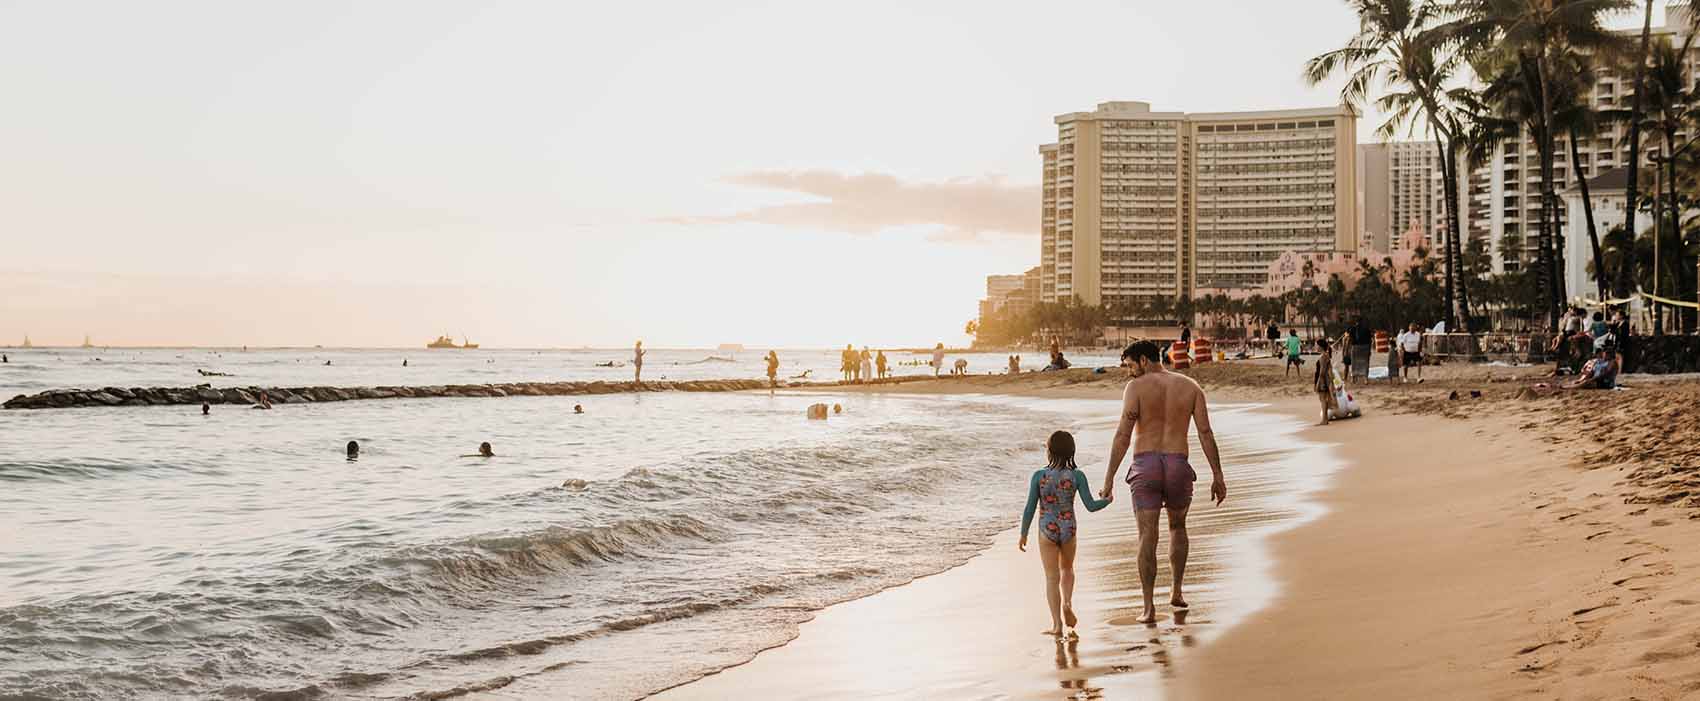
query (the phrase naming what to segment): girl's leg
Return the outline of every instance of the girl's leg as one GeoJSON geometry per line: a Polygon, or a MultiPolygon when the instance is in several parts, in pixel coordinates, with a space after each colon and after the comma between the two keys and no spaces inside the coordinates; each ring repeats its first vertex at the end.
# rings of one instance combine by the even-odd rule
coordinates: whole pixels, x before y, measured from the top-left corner
{"type": "Polygon", "coordinates": [[[1072,609],[1072,596],[1075,580],[1073,568],[1078,538],[1077,536],[1058,548],[1059,554],[1059,585],[1063,622],[1072,629],[1077,623],[1077,618],[1072,609]]]}
{"type": "Polygon", "coordinates": [[[1039,554],[1045,570],[1045,593],[1053,624],[1045,633],[1051,635],[1060,635],[1062,631],[1061,606],[1059,583],[1060,576],[1059,567],[1059,547],[1042,534],[1039,538],[1039,554]]]}

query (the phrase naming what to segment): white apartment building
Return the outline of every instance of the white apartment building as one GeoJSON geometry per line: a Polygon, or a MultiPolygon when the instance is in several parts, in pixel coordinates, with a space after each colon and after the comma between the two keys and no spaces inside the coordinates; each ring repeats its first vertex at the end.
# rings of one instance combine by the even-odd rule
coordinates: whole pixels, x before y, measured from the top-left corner
{"type": "MultiPolygon", "coordinates": [[[[1532,141],[1525,136],[1501,142],[1486,162],[1475,164],[1466,187],[1469,199],[1465,208],[1466,229],[1474,236],[1485,237],[1492,255],[1494,272],[1515,271],[1537,259],[1541,196],[1539,158],[1532,141]]],[[[1629,162],[1628,125],[1618,125],[1578,141],[1579,163],[1571,164],[1569,141],[1562,133],[1555,141],[1554,191],[1559,203],[1559,227],[1555,234],[1564,234],[1570,229],[1564,192],[1577,183],[1577,176],[1592,178],[1629,162]]],[[[1633,75],[1620,75],[1603,68],[1598,71],[1591,98],[1597,107],[1629,109],[1634,95],[1633,75]]],[[[1652,28],[1655,41],[1664,38],[1678,45],[1686,38],[1689,22],[1685,11],[1674,8],[1667,10],[1664,25],[1652,28]]],[[[1660,137],[1643,129],[1641,144],[1645,154],[1657,154],[1660,147],[1660,137]]],[[[1695,47],[1685,61],[1685,69],[1691,76],[1700,65],[1700,46],[1695,47]]],[[[1640,176],[1646,189],[1651,188],[1653,173],[1644,157],[1640,176]]],[[[1557,242],[1561,250],[1569,251],[1570,241],[1557,242]]],[[[1639,27],[1623,32],[1639,36],[1639,27]]],[[[1570,295],[1579,292],[1572,287],[1566,287],[1570,295]]]]}
{"type": "Polygon", "coordinates": [[[1199,288],[1252,288],[1265,283],[1269,264],[1288,251],[1349,251],[1357,248],[1356,116],[1345,107],[1230,113],[1153,112],[1144,102],[1107,102],[1090,112],[1057,115],[1058,142],[1041,147],[1045,174],[1041,266],[1046,279],[1045,302],[1076,297],[1091,305],[1131,299],[1190,296],[1199,288]]]}

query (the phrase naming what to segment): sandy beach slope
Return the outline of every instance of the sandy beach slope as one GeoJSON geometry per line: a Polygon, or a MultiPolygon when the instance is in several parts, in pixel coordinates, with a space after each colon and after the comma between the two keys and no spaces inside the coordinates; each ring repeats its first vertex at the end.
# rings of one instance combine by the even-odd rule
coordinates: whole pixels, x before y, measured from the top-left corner
{"type": "MultiPolygon", "coordinates": [[[[1320,495],[1326,515],[1271,538],[1273,602],[1229,627],[1196,601],[1193,621],[1166,619],[1143,641],[1121,647],[1139,627],[1116,625],[1134,585],[1125,568],[1133,530],[1124,521],[1087,522],[1077,606],[1083,621],[1081,642],[1059,646],[1036,635],[1036,565],[1013,547],[1014,532],[1003,533],[987,552],[959,568],[822,612],[792,642],[739,667],[662,695],[666,698],[1036,698],[1164,696],[1175,698],[1481,698],[1678,699],[1700,694],[1700,514],[1700,383],[1631,377],[1632,391],[1537,397],[1524,390],[1539,381],[1531,370],[1460,366],[1430,371],[1428,383],[1360,388],[1369,416],[1300,432],[1304,440],[1330,443],[1345,463],[1320,495]]],[[[907,386],[902,391],[1015,393],[1036,396],[1114,398],[1124,378],[1079,372],[1015,378],[972,378],[907,386]]],[[[1262,398],[1294,416],[1311,409],[1301,384],[1281,378],[1278,366],[1250,363],[1196,372],[1218,401],[1262,398]]],[[[1206,593],[1226,606],[1237,594],[1226,589],[1206,593]]],[[[1195,558],[1211,536],[1194,536],[1195,558]]]]}

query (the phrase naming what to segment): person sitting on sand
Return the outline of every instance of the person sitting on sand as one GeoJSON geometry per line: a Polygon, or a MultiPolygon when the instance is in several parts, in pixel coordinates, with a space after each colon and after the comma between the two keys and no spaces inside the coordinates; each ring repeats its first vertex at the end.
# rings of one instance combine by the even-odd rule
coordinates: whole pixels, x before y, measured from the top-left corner
{"type": "Polygon", "coordinates": [[[1052,351],[1050,364],[1043,370],[1048,371],[1056,371],[1065,370],[1069,368],[1071,364],[1064,356],[1060,350],[1058,351],[1052,351]]]}
{"type": "Polygon", "coordinates": [[[1147,339],[1130,345],[1121,356],[1133,369],[1134,377],[1126,384],[1118,426],[1112,443],[1104,485],[1099,494],[1107,499],[1112,493],[1115,477],[1131,445],[1134,454],[1127,481],[1131,489],[1139,536],[1138,568],[1144,604],[1139,621],[1148,625],[1156,623],[1154,596],[1159,509],[1166,510],[1171,539],[1170,562],[1173,579],[1170,604],[1177,609],[1187,609],[1182,586],[1189,548],[1186,520],[1197,476],[1189,462],[1188,434],[1196,427],[1198,439],[1212,471],[1211,497],[1219,506],[1226,497],[1227,488],[1203,390],[1193,378],[1167,370],[1159,361],[1162,352],[1157,344],[1147,339]]]}
{"type": "Polygon", "coordinates": [[[1596,353],[1596,357],[1587,363],[1579,379],[1562,385],[1563,389],[1613,389],[1619,370],[1619,363],[1614,347],[1603,347],[1596,353]]]}
{"type": "Polygon", "coordinates": [[[1297,333],[1296,329],[1289,329],[1289,335],[1285,340],[1285,346],[1287,362],[1284,377],[1295,371],[1300,372],[1302,378],[1302,342],[1297,333]]]}
{"type": "Polygon", "coordinates": [[[1070,432],[1058,430],[1047,441],[1047,467],[1034,472],[1030,479],[1018,549],[1025,553],[1030,528],[1036,510],[1041,513],[1039,551],[1046,579],[1045,591],[1053,625],[1044,634],[1061,637],[1064,626],[1074,628],[1078,620],[1072,609],[1072,597],[1075,581],[1073,566],[1076,552],[1078,528],[1073,505],[1077,495],[1088,511],[1097,512],[1113,502],[1113,494],[1094,500],[1086,477],[1075,462],[1075,440],[1070,432]]]}
{"type": "Polygon", "coordinates": [[[1333,381],[1332,354],[1332,348],[1328,339],[1319,340],[1319,356],[1316,362],[1313,380],[1313,385],[1321,404],[1321,425],[1327,425],[1331,418],[1331,413],[1337,409],[1337,403],[1333,381]]]}

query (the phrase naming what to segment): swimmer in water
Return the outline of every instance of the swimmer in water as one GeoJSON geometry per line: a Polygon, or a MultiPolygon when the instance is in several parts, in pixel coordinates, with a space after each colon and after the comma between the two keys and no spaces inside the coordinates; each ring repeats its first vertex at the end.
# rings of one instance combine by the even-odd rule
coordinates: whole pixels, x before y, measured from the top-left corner
{"type": "Polygon", "coordinates": [[[574,414],[583,414],[584,410],[581,404],[574,404],[574,414]]]}
{"type": "Polygon", "coordinates": [[[359,458],[360,448],[358,442],[354,440],[350,440],[347,444],[346,448],[347,460],[351,462],[355,461],[359,458]]]}
{"type": "Polygon", "coordinates": [[[201,412],[203,416],[210,415],[210,405],[204,402],[201,406],[201,412]]]}
{"type": "Polygon", "coordinates": [[[1061,637],[1065,625],[1072,629],[1077,622],[1072,606],[1077,527],[1074,505],[1077,495],[1088,511],[1097,512],[1113,502],[1113,494],[1100,500],[1093,497],[1085,475],[1075,464],[1075,440],[1068,431],[1055,431],[1047,442],[1047,467],[1034,472],[1031,477],[1018,548],[1025,553],[1029,528],[1036,510],[1040,513],[1040,555],[1046,578],[1046,597],[1053,625],[1043,633],[1061,637]]]}
{"type": "Polygon", "coordinates": [[[479,447],[477,454],[463,455],[460,457],[480,457],[487,458],[494,457],[493,449],[489,442],[482,442],[479,447]]]}

